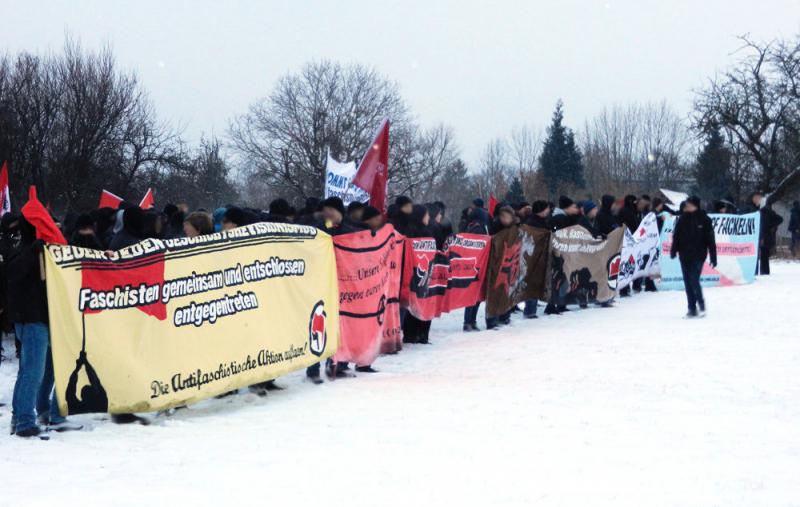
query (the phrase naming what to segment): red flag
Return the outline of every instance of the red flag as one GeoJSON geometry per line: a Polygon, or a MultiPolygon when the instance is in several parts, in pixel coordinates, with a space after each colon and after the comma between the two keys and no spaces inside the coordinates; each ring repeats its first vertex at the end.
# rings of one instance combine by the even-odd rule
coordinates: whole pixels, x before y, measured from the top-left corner
{"type": "Polygon", "coordinates": [[[9,187],[8,174],[8,167],[7,162],[4,162],[0,171],[0,218],[6,213],[11,211],[9,187]]]}
{"type": "Polygon", "coordinates": [[[389,129],[390,123],[387,117],[382,123],[370,147],[365,154],[353,179],[352,183],[370,194],[369,204],[385,214],[386,210],[386,203],[388,176],[389,138],[389,129]]]}
{"type": "Polygon", "coordinates": [[[140,203],[139,207],[144,210],[149,209],[154,207],[155,203],[152,188],[148,188],[148,189],[145,195],[142,199],[140,203]]]}
{"type": "Polygon", "coordinates": [[[35,227],[37,239],[41,239],[48,243],[52,243],[66,245],[67,243],[62,233],[53,220],[50,214],[38,199],[36,192],[36,187],[32,185],[29,190],[29,201],[22,207],[21,211],[25,219],[35,227]]]}
{"type": "Polygon", "coordinates": [[[118,209],[123,200],[122,198],[104,189],[102,192],[98,208],[103,208],[108,207],[114,209],[118,209]]]}
{"type": "Polygon", "coordinates": [[[489,207],[488,211],[489,215],[493,218],[494,213],[497,206],[497,201],[494,195],[490,193],[489,202],[489,207]]]}

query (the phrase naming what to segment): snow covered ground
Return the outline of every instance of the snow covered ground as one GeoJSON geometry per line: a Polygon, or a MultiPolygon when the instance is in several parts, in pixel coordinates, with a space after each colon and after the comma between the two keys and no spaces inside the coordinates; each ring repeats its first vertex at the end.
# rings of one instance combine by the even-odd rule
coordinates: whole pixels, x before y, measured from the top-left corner
{"type": "MultiPolygon", "coordinates": [[[[751,286],[706,290],[710,314],[705,320],[683,321],[684,295],[678,292],[636,295],[612,309],[593,309],[525,322],[517,316],[508,329],[470,334],[460,333],[460,313],[433,322],[432,346],[410,346],[397,356],[380,358],[375,365],[382,372],[313,386],[298,373],[279,381],[286,389],[261,399],[249,394],[201,403],[149,427],[115,425],[97,416],[74,417],[88,426],[87,431],[54,435],[48,443],[0,434],[0,505],[233,505],[384,505],[757,506],[800,505],[800,264],[775,263],[774,273],[751,286]]],[[[10,404],[16,364],[0,365],[0,401],[10,404]]],[[[0,408],[0,424],[7,428],[11,408],[0,408]]]]}

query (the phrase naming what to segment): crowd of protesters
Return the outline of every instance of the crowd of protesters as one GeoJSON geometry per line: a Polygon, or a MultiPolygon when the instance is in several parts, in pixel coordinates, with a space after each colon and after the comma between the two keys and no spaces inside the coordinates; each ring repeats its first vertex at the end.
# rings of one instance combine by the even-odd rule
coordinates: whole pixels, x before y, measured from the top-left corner
{"type": "MultiPolygon", "coordinates": [[[[493,210],[487,210],[482,199],[476,198],[468,208],[462,210],[457,224],[451,223],[443,202],[416,203],[409,197],[399,196],[389,205],[385,216],[377,208],[355,201],[346,206],[340,198],[307,199],[301,209],[296,209],[284,198],[272,200],[267,211],[229,205],[212,211],[201,209],[190,211],[187,206],[168,204],[160,212],[123,202],[118,209],[103,208],[82,214],[69,213],[57,223],[71,245],[106,251],[123,249],[147,238],[193,237],[259,222],[296,223],[315,226],[333,236],[364,230],[378,231],[388,221],[402,234],[410,238],[433,237],[441,250],[448,236],[455,232],[491,235],[518,224],[554,231],[575,225],[584,226],[594,237],[603,238],[618,227],[626,227],[633,232],[647,213],[656,212],[660,231],[666,213],[680,215],[673,234],[672,256],[679,255],[686,285],[689,317],[701,316],[706,310],[699,279],[702,265],[707,257],[716,266],[716,251],[711,221],[696,197],[689,197],[675,213],[658,197],[628,195],[621,199],[605,194],[598,204],[589,199],[577,201],[563,195],[555,202],[540,200],[532,202],[498,203],[493,210]]],[[[44,243],[36,239],[36,229],[20,214],[8,211],[0,221],[0,317],[3,334],[14,334],[19,366],[13,397],[11,432],[26,437],[39,435],[45,428],[59,431],[81,429],[58,414],[53,389],[53,371],[50,350],[46,291],[39,260],[44,243]]],[[[769,258],[775,245],[775,233],[782,219],[764,203],[764,194],[754,193],[744,212],[761,212],[760,273],[769,275],[769,258]]],[[[401,310],[401,323],[405,343],[428,344],[431,324],[401,310]]],[[[538,300],[525,301],[522,309],[513,308],[503,315],[486,315],[485,329],[495,329],[509,323],[514,312],[520,312],[524,319],[537,319],[538,300]]],[[[792,253],[800,242],[800,204],[795,202],[791,213],[792,253]]],[[[479,304],[464,310],[464,332],[478,331],[479,304]]],[[[653,279],[638,280],[619,293],[622,298],[634,292],[657,290],[653,279]]],[[[326,373],[330,378],[351,376],[349,364],[327,362],[326,373]]],[[[546,315],[560,315],[570,311],[567,305],[542,302],[546,315]]],[[[708,210],[718,213],[738,213],[730,202],[718,201],[708,210]]],[[[321,364],[308,367],[307,376],[315,384],[322,383],[321,364]]],[[[258,395],[280,387],[270,381],[251,387],[258,395]]],[[[115,423],[137,422],[137,416],[121,414],[114,417],[115,423]]],[[[355,371],[367,373],[375,372],[371,365],[355,365],[355,371]]],[[[611,306],[613,302],[603,302],[601,306],[611,306]]]]}

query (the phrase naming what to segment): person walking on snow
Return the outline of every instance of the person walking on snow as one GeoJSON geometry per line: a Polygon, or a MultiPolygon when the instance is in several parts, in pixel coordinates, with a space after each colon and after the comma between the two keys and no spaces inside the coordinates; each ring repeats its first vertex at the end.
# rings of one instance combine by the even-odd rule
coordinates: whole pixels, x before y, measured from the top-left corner
{"type": "Polygon", "coordinates": [[[700,208],[700,199],[694,195],[685,201],[683,211],[675,226],[670,253],[672,259],[679,255],[684,282],[688,305],[687,318],[705,317],[706,308],[700,281],[702,270],[706,257],[710,259],[710,265],[716,269],[717,263],[717,256],[714,231],[712,221],[705,211],[700,208]]]}

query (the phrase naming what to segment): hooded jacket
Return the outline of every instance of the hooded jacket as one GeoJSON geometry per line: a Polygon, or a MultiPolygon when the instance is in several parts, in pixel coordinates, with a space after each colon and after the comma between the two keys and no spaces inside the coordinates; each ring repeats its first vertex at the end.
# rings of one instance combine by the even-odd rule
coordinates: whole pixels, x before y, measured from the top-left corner
{"type": "Polygon", "coordinates": [[[596,225],[597,231],[601,234],[607,235],[615,229],[618,225],[617,221],[612,212],[612,207],[615,200],[614,196],[610,195],[603,195],[601,199],[601,205],[596,218],[596,225]]]}
{"type": "Polygon", "coordinates": [[[618,223],[627,227],[630,232],[634,232],[638,227],[641,220],[640,214],[636,206],[636,196],[632,195],[627,195],[624,200],[624,204],[618,215],[618,223]]]}
{"type": "Polygon", "coordinates": [[[44,241],[35,239],[36,232],[33,226],[25,220],[21,220],[20,225],[22,237],[19,247],[10,256],[7,263],[7,289],[8,299],[7,304],[8,318],[13,323],[48,323],[48,310],[45,281],[41,279],[39,258],[43,251],[44,241]]]}

